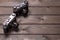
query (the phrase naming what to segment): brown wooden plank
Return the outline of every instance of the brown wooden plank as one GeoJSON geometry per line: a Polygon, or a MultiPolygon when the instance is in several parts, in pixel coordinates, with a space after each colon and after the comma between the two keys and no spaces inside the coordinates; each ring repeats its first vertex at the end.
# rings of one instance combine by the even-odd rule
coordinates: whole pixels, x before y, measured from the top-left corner
{"type": "MultiPolygon", "coordinates": [[[[47,23],[60,23],[60,16],[29,16],[26,18],[23,17],[17,18],[17,20],[19,23],[23,23],[30,24],[28,23],[32,24],[30,23],[34,24],[34,23],[38,24],[42,23],[40,24],[47,23]]],[[[2,23],[7,19],[8,19],[9,16],[0,16],[0,25],[2,23]]]]}
{"type": "Polygon", "coordinates": [[[20,2],[24,0],[7,0],[3,1],[5,0],[0,0],[0,3],[11,2],[20,2]]]}
{"type": "Polygon", "coordinates": [[[16,6],[16,5],[21,3],[22,2],[24,1],[22,0],[4,0],[6,1],[2,0],[0,2],[0,6],[16,6]]]}
{"type": "Polygon", "coordinates": [[[43,36],[49,40],[60,40],[60,35],[45,35],[43,36]]]}
{"type": "MultiPolygon", "coordinates": [[[[60,40],[60,35],[51,35],[50,37],[50,35],[42,37],[44,36],[42,35],[25,35],[27,36],[23,35],[23,37],[22,35],[23,39],[34,40],[60,40]]],[[[20,35],[19,36],[20,38],[20,35]]]]}
{"type": "Polygon", "coordinates": [[[45,35],[43,36],[49,40],[60,40],[60,35],[45,35]]]}
{"type": "Polygon", "coordinates": [[[7,37],[4,35],[0,35],[0,40],[17,40],[17,38],[18,40],[17,35],[11,35],[8,37],[7,37]]]}
{"type": "Polygon", "coordinates": [[[20,25],[19,28],[21,29],[20,33],[21,33],[24,34],[22,33],[27,34],[60,34],[59,29],[60,31],[60,25],[20,25]]]}
{"type": "MultiPolygon", "coordinates": [[[[44,15],[51,15],[49,14],[55,15],[53,14],[58,15],[60,14],[60,7],[49,7],[51,8],[41,7],[42,8],[38,7],[29,7],[29,14],[44,14],[42,15],[46,14],[44,15]]],[[[13,8],[4,7],[0,7],[0,14],[6,14],[4,15],[8,14],[11,14],[13,12],[13,8]]]]}
{"type": "MultiPolygon", "coordinates": [[[[60,0],[27,0],[29,1],[29,5],[34,6],[60,6],[60,0]]],[[[23,0],[4,0],[6,1],[1,0],[0,3],[1,1],[0,6],[11,6],[12,6],[17,4],[21,2],[23,0]],[[6,4],[7,4],[8,5],[6,5],[6,4]],[[10,4],[11,5],[9,5],[9,4],[10,4]]]]}
{"type": "Polygon", "coordinates": [[[30,16],[26,18],[22,18],[20,21],[20,23],[60,23],[60,16],[30,16]]]}
{"type": "Polygon", "coordinates": [[[8,35],[10,36],[6,38],[4,35],[0,35],[0,40],[60,40],[60,35],[44,35],[46,36],[40,35],[8,35]]]}
{"type": "Polygon", "coordinates": [[[45,38],[41,36],[43,35],[37,36],[39,35],[30,35],[32,36],[28,35],[10,35],[10,36],[6,38],[6,37],[3,36],[5,35],[0,35],[0,40],[41,40],[39,39],[44,40],[47,38],[43,39],[45,38]]]}
{"type": "MultiPolygon", "coordinates": [[[[45,35],[56,35],[60,34],[60,25],[21,25],[19,26],[19,30],[20,31],[16,32],[12,30],[11,33],[8,34],[24,34],[37,35],[42,35],[40,34],[45,35]]],[[[1,24],[0,26],[0,34],[4,34],[3,30],[3,26],[1,24]]]]}
{"type": "Polygon", "coordinates": [[[60,2],[60,0],[28,0],[30,5],[33,6],[59,6],[60,2]]]}
{"type": "Polygon", "coordinates": [[[11,14],[13,12],[12,8],[6,8],[8,7],[3,8],[5,7],[0,7],[0,14],[11,14]]]}
{"type": "Polygon", "coordinates": [[[29,14],[60,14],[60,8],[58,7],[49,7],[51,8],[43,7],[39,8],[41,7],[30,7],[29,9],[31,13],[29,14]]]}

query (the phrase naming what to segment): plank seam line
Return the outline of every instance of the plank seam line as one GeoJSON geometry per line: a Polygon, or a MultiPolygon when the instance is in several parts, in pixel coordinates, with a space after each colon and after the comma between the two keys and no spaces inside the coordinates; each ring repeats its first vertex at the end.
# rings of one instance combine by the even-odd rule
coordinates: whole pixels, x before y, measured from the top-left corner
{"type": "MultiPolygon", "coordinates": [[[[60,14],[27,14],[30,16],[60,16],[60,14]]],[[[0,16],[9,16],[11,14],[0,14],[0,16]]]]}
{"type": "MultiPolygon", "coordinates": [[[[60,23],[19,23],[19,25],[60,25],[60,23]]],[[[0,25],[3,25],[1,22],[0,25]]]]}
{"type": "MultiPolygon", "coordinates": [[[[6,34],[9,35],[60,35],[60,34],[6,34]]],[[[0,35],[6,35],[1,33],[0,33],[0,35]]]]}
{"type": "MultiPolygon", "coordinates": [[[[31,7],[44,7],[48,8],[53,7],[60,7],[60,6],[28,6],[31,7]]],[[[0,4],[0,8],[1,7],[13,8],[15,6],[1,6],[0,4]]]]}
{"type": "Polygon", "coordinates": [[[60,25],[60,23],[18,23],[21,25],[60,25]]]}

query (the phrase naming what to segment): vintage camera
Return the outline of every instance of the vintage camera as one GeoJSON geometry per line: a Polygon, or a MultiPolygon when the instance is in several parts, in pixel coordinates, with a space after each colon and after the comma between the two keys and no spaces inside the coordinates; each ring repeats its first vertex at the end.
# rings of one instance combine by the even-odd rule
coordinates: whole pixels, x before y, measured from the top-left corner
{"type": "Polygon", "coordinates": [[[4,33],[8,33],[8,32],[12,30],[10,29],[12,29],[16,31],[18,30],[18,24],[16,20],[16,14],[14,13],[12,13],[7,20],[3,23],[3,27],[4,33]]]}
{"type": "Polygon", "coordinates": [[[18,20],[16,18],[20,16],[27,17],[28,15],[28,1],[24,1],[24,2],[18,5],[13,7],[13,12],[9,17],[3,24],[3,29],[5,34],[9,33],[11,30],[12,29],[16,31],[18,31],[18,25],[19,25],[16,20],[18,20]]]}
{"type": "Polygon", "coordinates": [[[24,16],[24,17],[28,16],[28,1],[24,1],[24,2],[19,5],[19,4],[13,8],[13,13],[15,13],[17,17],[18,16],[24,16]]]}

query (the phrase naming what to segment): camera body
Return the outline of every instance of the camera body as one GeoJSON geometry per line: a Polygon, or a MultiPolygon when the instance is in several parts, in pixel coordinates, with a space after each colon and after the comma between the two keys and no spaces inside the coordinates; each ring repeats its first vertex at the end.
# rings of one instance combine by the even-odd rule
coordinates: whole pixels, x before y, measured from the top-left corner
{"type": "Polygon", "coordinates": [[[24,1],[24,2],[19,5],[19,4],[13,8],[13,13],[15,13],[17,17],[20,16],[24,16],[24,17],[28,16],[28,1],[24,1]]]}
{"type": "Polygon", "coordinates": [[[3,24],[3,29],[5,34],[10,32],[11,30],[12,29],[16,31],[18,31],[18,28],[19,24],[17,23],[17,19],[16,18],[20,16],[27,17],[28,15],[28,1],[25,1],[19,5],[13,7],[13,12],[9,17],[3,24]]]}

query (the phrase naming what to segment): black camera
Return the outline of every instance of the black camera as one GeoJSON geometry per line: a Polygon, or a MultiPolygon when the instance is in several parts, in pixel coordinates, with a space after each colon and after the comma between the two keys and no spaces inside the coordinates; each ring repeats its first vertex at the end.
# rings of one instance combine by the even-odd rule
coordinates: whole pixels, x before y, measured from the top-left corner
{"type": "Polygon", "coordinates": [[[17,17],[18,16],[24,16],[24,17],[28,16],[28,1],[25,1],[19,5],[15,6],[13,9],[13,13],[15,13],[17,17]]]}
{"type": "Polygon", "coordinates": [[[5,34],[10,32],[11,30],[12,29],[16,31],[18,31],[18,28],[19,24],[17,23],[17,19],[16,18],[20,16],[27,17],[28,15],[28,1],[24,1],[24,2],[18,5],[13,7],[13,12],[9,17],[3,24],[3,29],[5,34]]]}

